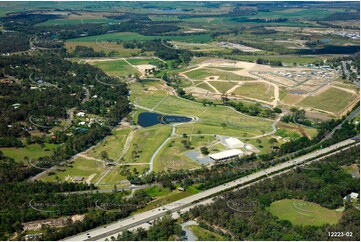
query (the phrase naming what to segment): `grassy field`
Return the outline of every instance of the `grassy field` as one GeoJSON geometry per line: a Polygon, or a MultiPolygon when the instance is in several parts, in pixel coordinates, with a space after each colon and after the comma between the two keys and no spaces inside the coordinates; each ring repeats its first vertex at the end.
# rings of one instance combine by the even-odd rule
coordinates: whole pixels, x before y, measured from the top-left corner
{"type": "Polygon", "coordinates": [[[216,233],[205,229],[197,225],[191,225],[187,226],[194,234],[197,238],[198,241],[227,241],[228,239],[216,233]]]}
{"type": "Polygon", "coordinates": [[[228,107],[218,106],[214,107],[206,106],[206,107],[199,103],[192,102],[172,96],[168,96],[155,110],[169,114],[173,114],[189,116],[197,116],[200,120],[193,124],[183,124],[177,127],[177,133],[181,134],[185,133],[190,134],[192,130],[199,130],[204,134],[215,134],[237,136],[242,137],[246,132],[248,136],[262,134],[260,130],[271,131],[271,121],[245,115],[235,111],[228,107]],[[222,126],[222,124],[226,124],[226,126],[222,126]]]}
{"type": "Polygon", "coordinates": [[[335,88],[331,88],[326,91],[316,96],[311,96],[307,97],[297,104],[300,106],[314,108],[323,110],[335,113],[336,115],[342,112],[356,97],[356,96],[348,92],[335,88]]]}
{"type": "MultiPolygon", "coordinates": [[[[44,175],[40,180],[44,181],[55,182],[58,176],[61,181],[65,181],[65,178],[68,176],[74,177],[75,176],[83,176],[85,181],[91,174],[96,174],[96,176],[92,179],[92,183],[98,180],[100,174],[104,171],[104,168],[94,160],[90,160],[83,158],[76,158],[72,164],[71,163],[71,167],[59,167],[65,171],[55,171],[55,175],[44,175]]],[[[68,181],[72,181],[71,179],[68,181]]]]}
{"type": "Polygon", "coordinates": [[[244,84],[233,91],[234,94],[252,98],[259,99],[265,101],[272,101],[274,97],[274,87],[268,84],[262,83],[263,82],[259,82],[255,83],[254,82],[250,83],[244,83],[244,84]]]}
{"type": "Polygon", "coordinates": [[[248,80],[252,80],[252,78],[238,75],[231,72],[223,71],[216,70],[211,68],[202,68],[194,70],[185,73],[185,75],[192,79],[197,80],[203,80],[208,77],[213,76],[219,76],[218,79],[219,80],[230,80],[237,81],[248,80]]]}
{"type": "MultiPolygon", "coordinates": [[[[214,141],[214,136],[204,136],[204,139],[197,136],[196,137],[180,138],[175,138],[168,142],[163,148],[158,155],[155,161],[154,166],[154,171],[164,171],[182,169],[190,169],[200,167],[200,164],[193,160],[185,156],[185,152],[193,150],[198,150],[202,146],[207,146],[214,141]],[[190,142],[191,146],[195,148],[190,150],[185,148],[181,141],[186,140],[190,142]]],[[[193,132],[195,133],[198,131],[196,130],[193,132]]]]}
{"type": "MultiPolygon", "coordinates": [[[[108,54],[112,51],[115,52],[115,56],[130,57],[136,55],[140,55],[140,49],[134,48],[135,49],[131,49],[123,48],[123,44],[119,44],[119,45],[114,42],[102,43],[97,44],[96,42],[65,42],[65,47],[69,52],[73,52],[76,46],[84,46],[92,48],[96,51],[104,51],[104,53],[108,54]]],[[[153,55],[153,53],[151,52],[145,52],[145,54],[149,55],[153,55]]]]}
{"type": "Polygon", "coordinates": [[[214,87],[221,93],[225,93],[237,84],[237,82],[227,82],[213,81],[209,81],[210,84],[214,87]]]}
{"type": "Polygon", "coordinates": [[[24,161],[24,157],[28,157],[32,159],[37,159],[41,157],[48,156],[52,155],[57,145],[53,144],[49,144],[47,142],[43,148],[40,144],[34,144],[28,145],[24,147],[18,148],[0,148],[0,152],[1,150],[4,154],[4,155],[12,158],[16,161],[24,161]]]}
{"type": "Polygon", "coordinates": [[[321,226],[325,224],[337,224],[342,215],[341,213],[325,208],[317,204],[301,200],[295,199],[284,199],[272,203],[268,210],[274,215],[283,220],[287,220],[296,225],[306,225],[321,226]]]}
{"type": "MultiPolygon", "coordinates": [[[[129,32],[122,32],[120,33],[112,33],[100,35],[83,37],[80,38],[70,39],[69,42],[86,42],[105,41],[131,41],[135,40],[140,41],[146,41],[158,39],[162,39],[163,37],[161,36],[150,36],[142,35],[137,33],[129,32]]],[[[207,42],[211,41],[211,38],[209,34],[202,34],[198,35],[194,35],[176,36],[168,36],[164,37],[165,41],[166,40],[170,40],[190,42],[200,43],[207,42]]]]}
{"type": "Polygon", "coordinates": [[[131,128],[126,128],[128,129],[124,129],[113,131],[112,135],[108,136],[87,153],[88,156],[100,159],[101,157],[101,153],[102,151],[106,151],[111,159],[115,160],[118,159],[121,154],[127,138],[131,130],[131,128]]]}
{"type": "Polygon", "coordinates": [[[208,83],[203,82],[203,83],[198,84],[196,87],[204,89],[209,91],[213,93],[215,93],[215,91],[212,87],[207,84],[208,83]]]}
{"type": "Polygon", "coordinates": [[[112,61],[102,61],[94,62],[94,66],[95,65],[103,70],[110,75],[115,76],[126,76],[130,74],[133,74],[138,73],[138,70],[129,65],[128,63],[123,60],[116,60],[112,61]]]}
{"type": "Polygon", "coordinates": [[[147,163],[150,161],[151,157],[156,150],[164,141],[170,135],[171,131],[171,126],[157,125],[151,127],[139,129],[134,135],[132,140],[128,151],[124,158],[125,163],[129,162],[133,163],[137,162],[138,163],[147,163]]]}
{"type": "Polygon", "coordinates": [[[150,63],[155,61],[159,61],[158,59],[154,58],[127,58],[127,61],[133,65],[139,65],[150,64],[150,63]]]}
{"type": "Polygon", "coordinates": [[[109,23],[120,22],[113,19],[101,18],[92,18],[84,17],[84,19],[66,19],[68,18],[62,19],[55,19],[49,20],[45,22],[40,23],[35,25],[37,27],[45,26],[62,25],[74,25],[90,23],[109,23]]]}
{"type": "Polygon", "coordinates": [[[124,170],[128,170],[132,175],[135,168],[139,175],[140,174],[144,173],[145,171],[149,170],[149,166],[147,165],[142,165],[138,166],[130,165],[132,166],[127,166],[117,167],[117,169],[113,169],[103,178],[99,184],[99,186],[103,187],[104,188],[108,186],[108,187],[113,188],[110,186],[118,185],[116,186],[120,186],[122,185],[124,180],[127,180],[126,175],[128,173],[123,173],[120,171],[124,170]]]}

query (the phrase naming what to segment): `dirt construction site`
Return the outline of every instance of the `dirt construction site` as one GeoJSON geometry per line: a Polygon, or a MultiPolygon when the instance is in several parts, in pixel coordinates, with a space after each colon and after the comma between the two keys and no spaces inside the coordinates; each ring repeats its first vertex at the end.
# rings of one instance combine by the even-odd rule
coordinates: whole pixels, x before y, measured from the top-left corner
{"type": "Polygon", "coordinates": [[[191,82],[191,86],[186,88],[185,91],[198,98],[205,99],[220,99],[225,96],[230,99],[243,99],[262,103],[274,107],[284,107],[288,108],[292,106],[298,107],[304,109],[310,113],[332,117],[338,117],[347,113],[359,100],[359,90],[350,84],[343,83],[340,78],[340,72],[327,66],[315,67],[271,67],[271,66],[239,61],[216,59],[207,60],[191,67],[178,74],[183,78],[191,82]]]}

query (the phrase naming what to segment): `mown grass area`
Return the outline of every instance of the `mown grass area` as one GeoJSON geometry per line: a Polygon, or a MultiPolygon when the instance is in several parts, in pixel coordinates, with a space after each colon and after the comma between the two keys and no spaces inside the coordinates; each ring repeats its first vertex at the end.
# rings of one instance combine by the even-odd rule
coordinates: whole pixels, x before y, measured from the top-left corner
{"type": "Polygon", "coordinates": [[[95,66],[99,67],[100,68],[110,75],[115,76],[126,76],[130,74],[133,75],[140,72],[138,70],[134,68],[125,61],[123,60],[116,60],[112,61],[101,61],[93,62],[95,66]]]}
{"type": "Polygon", "coordinates": [[[284,129],[280,128],[282,129],[278,129],[276,133],[275,134],[275,135],[280,136],[284,138],[289,138],[294,140],[300,138],[301,136],[301,134],[297,132],[288,130],[289,129],[284,129]]]}
{"type": "Polygon", "coordinates": [[[197,225],[188,225],[187,227],[190,229],[197,238],[197,241],[227,241],[228,239],[223,236],[216,233],[203,228],[197,225]]]}
{"type": "Polygon", "coordinates": [[[149,166],[147,165],[141,165],[137,166],[133,165],[128,165],[126,166],[121,166],[113,167],[113,169],[100,181],[99,186],[103,187],[110,186],[110,187],[115,185],[119,186],[123,185],[125,180],[127,180],[127,175],[130,174],[141,174],[149,170],[149,166]],[[133,172],[136,171],[136,173],[133,172]]]}
{"type": "Polygon", "coordinates": [[[348,92],[335,88],[331,88],[326,91],[316,96],[311,96],[307,97],[297,104],[300,106],[319,109],[331,112],[336,114],[337,115],[341,113],[352,101],[356,99],[356,96],[348,92]]]}
{"type": "Polygon", "coordinates": [[[171,203],[184,198],[195,194],[199,192],[201,192],[195,188],[195,184],[194,186],[187,187],[186,191],[179,191],[175,189],[175,190],[169,192],[165,192],[165,194],[164,195],[156,196],[156,200],[153,201],[148,204],[143,208],[137,210],[134,214],[140,213],[154,209],[156,209],[161,206],[164,205],[171,203]]]}
{"type": "MultiPolygon", "coordinates": [[[[278,124],[278,128],[287,130],[287,133],[291,132],[296,132],[303,136],[304,135],[308,136],[308,137],[312,138],[316,137],[318,132],[316,128],[301,126],[297,124],[293,123],[289,123],[279,122],[278,124]]],[[[281,134],[280,136],[282,136],[281,134]]]]}
{"type": "MultiPolygon", "coordinates": [[[[65,171],[60,171],[59,169],[54,172],[55,174],[50,175],[50,173],[40,178],[41,181],[55,182],[58,176],[61,181],[65,181],[66,176],[70,176],[72,178],[75,176],[83,176],[84,178],[84,183],[88,177],[93,174],[97,175],[92,179],[92,183],[98,180],[100,174],[104,171],[104,168],[100,162],[97,162],[93,160],[89,160],[85,158],[79,157],[75,159],[74,159],[72,164],[67,165],[69,166],[58,167],[63,170],[65,171]]],[[[69,179],[70,183],[73,179],[69,179]]]]}
{"type": "Polygon", "coordinates": [[[232,67],[214,67],[210,66],[206,68],[208,68],[217,69],[227,71],[239,71],[243,69],[244,68],[232,67]]]}
{"type": "Polygon", "coordinates": [[[287,220],[296,225],[306,225],[321,226],[327,224],[337,224],[342,215],[342,213],[331,210],[323,207],[317,204],[309,202],[303,200],[293,199],[284,199],[272,203],[267,209],[274,215],[283,220],[287,220]]]}
{"type": "MultiPolygon", "coordinates": [[[[162,149],[158,154],[154,163],[154,171],[163,171],[183,169],[189,169],[201,167],[199,163],[185,156],[185,153],[189,151],[200,150],[200,147],[204,146],[208,146],[210,143],[214,141],[214,136],[205,136],[199,135],[201,136],[196,136],[184,138],[175,138],[170,140],[162,149]],[[193,149],[187,149],[182,142],[184,140],[188,141],[193,149]]],[[[199,130],[194,130],[195,135],[199,130]]]]}
{"type": "MultiPolygon", "coordinates": [[[[305,56],[299,55],[266,55],[261,57],[264,59],[269,60],[278,61],[278,60],[290,66],[293,66],[293,63],[302,64],[304,64],[313,63],[313,62],[327,59],[327,56],[317,55],[312,56],[310,55],[305,56]]],[[[242,55],[234,55],[233,58],[235,58],[240,61],[256,62],[256,61],[259,57],[260,56],[242,55]]]]}
{"type": "Polygon", "coordinates": [[[217,92],[211,87],[211,86],[204,82],[199,84],[196,86],[196,87],[204,89],[209,91],[213,93],[217,92]]]}
{"type": "Polygon", "coordinates": [[[237,112],[229,107],[219,106],[205,106],[201,104],[172,96],[168,96],[160,105],[155,108],[155,110],[169,114],[183,115],[188,116],[197,116],[200,120],[193,124],[183,124],[177,127],[176,133],[181,134],[185,133],[187,134],[191,133],[193,129],[195,130],[199,130],[204,134],[213,134],[237,136],[242,137],[245,133],[249,136],[258,135],[262,134],[261,130],[265,130],[267,132],[271,131],[271,121],[264,119],[250,116],[237,112]]]}
{"type": "Polygon", "coordinates": [[[23,157],[27,157],[31,159],[37,159],[41,157],[48,156],[52,155],[54,151],[58,145],[45,143],[44,147],[43,147],[39,144],[33,144],[18,148],[0,148],[0,149],[4,154],[4,155],[12,158],[16,161],[18,162],[26,160],[23,157]]]}
{"type": "Polygon", "coordinates": [[[151,157],[159,146],[163,143],[166,138],[170,136],[171,132],[171,127],[163,125],[156,125],[151,127],[141,129],[135,132],[128,151],[124,158],[125,163],[129,162],[134,163],[149,163],[151,157]]]}
{"type": "Polygon", "coordinates": [[[127,128],[125,129],[121,129],[113,131],[111,135],[106,137],[106,138],[99,143],[87,153],[88,156],[96,158],[101,159],[101,152],[105,150],[108,154],[110,159],[117,160],[121,154],[123,149],[126,142],[127,137],[131,131],[131,128],[127,128]]]}
{"type": "Polygon", "coordinates": [[[248,80],[252,80],[254,79],[250,77],[246,77],[235,74],[231,72],[217,70],[210,68],[199,68],[201,69],[192,70],[185,73],[185,75],[192,79],[197,80],[203,80],[211,76],[218,76],[218,80],[227,80],[232,81],[230,80],[237,81],[248,80]]]}
{"type": "Polygon", "coordinates": [[[236,85],[237,85],[237,82],[231,82],[213,81],[209,81],[210,84],[214,87],[221,93],[225,93],[229,90],[236,85]]]}
{"type": "Polygon", "coordinates": [[[134,103],[148,108],[152,108],[154,107],[164,99],[167,95],[167,93],[163,85],[160,81],[156,80],[154,81],[140,82],[134,83],[133,81],[130,85],[131,93],[130,100],[134,103]]]}
{"type": "MultiPolygon", "coordinates": [[[[101,43],[91,42],[65,42],[65,47],[70,53],[74,50],[76,46],[85,46],[91,48],[92,48],[96,51],[104,51],[104,53],[109,54],[110,52],[115,53],[114,55],[116,56],[129,57],[137,55],[140,55],[140,49],[135,48],[133,49],[123,48],[123,44],[118,44],[114,42],[101,43]]],[[[144,52],[144,54],[149,55],[153,55],[153,53],[151,52],[144,52]]]]}
{"type": "Polygon", "coordinates": [[[211,38],[209,34],[200,34],[180,36],[164,36],[166,37],[158,36],[150,36],[142,35],[137,33],[129,32],[121,32],[119,33],[112,33],[99,35],[76,38],[68,40],[70,42],[86,42],[105,41],[134,41],[132,40],[143,41],[156,40],[156,39],[160,40],[164,37],[164,40],[170,40],[190,42],[203,43],[211,41],[211,38]]]}
{"type": "Polygon", "coordinates": [[[35,25],[37,27],[45,26],[62,25],[77,25],[81,24],[98,23],[96,24],[103,23],[111,23],[120,22],[114,19],[100,18],[91,18],[85,17],[82,19],[66,19],[68,18],[60,19],[52,19],[45,22],[40,23],[35,25]]]}
{"type": "Polygon", "coordinates": [[[233,91],[234,94],[252,98],[259,99],[265,101],[272,101],[274,98],[274,87],[271,85],[260,82],[255,83],[253,82],[251,83],[245,83],[233,91]]]}
{"type": "Polygon", "coordinates": [[[133,65],[139,65],[150,64],[150,63],[155,61],[159,61],[158,59],[154,58],[127,58],[127,61],[133,65]]]}

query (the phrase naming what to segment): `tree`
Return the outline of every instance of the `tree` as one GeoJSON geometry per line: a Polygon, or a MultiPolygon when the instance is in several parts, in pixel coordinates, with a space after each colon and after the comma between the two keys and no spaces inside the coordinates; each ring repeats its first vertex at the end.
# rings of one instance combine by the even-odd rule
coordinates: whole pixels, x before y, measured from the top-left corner
{"type": "Polygon", "coordinates": [[[273,149],[273,144],[278,143],[278,142],[275,138],[271,138],[270,140],[269,138],[269,142],[271,145],[273,149]]]}
{"type": "Polygon", "coordinates": [[[101,154],[101,159],[104,161],[108,161],[109,160],[109,156],[107,151],[102,151],[101,154]]]}
{"type": "Polygon", "coordinates": [[[209,151],[207,147],[201,147],[200,149],[202,154],[204,155],[208,155],[209,153],[209,151]]]}

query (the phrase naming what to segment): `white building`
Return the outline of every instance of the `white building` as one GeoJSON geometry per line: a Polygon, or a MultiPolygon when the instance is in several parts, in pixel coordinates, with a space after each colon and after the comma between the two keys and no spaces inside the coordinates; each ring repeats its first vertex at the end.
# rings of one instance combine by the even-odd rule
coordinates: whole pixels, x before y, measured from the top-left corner
{"type": "Polygon", "coordinates": [[[360,194],[356,193],[352,192],[350,195],[351,199],[357,199],[359,195],[360,194]]]}
{"type": "Polygon", "coordinates": [[[241,150],[237,149],[233,149],[231,150],[223,151],[221,152],[209,155],[210,158],[216,161],[226,160],[231,158],[238,157],[244,154],[243,153],[241,150]]]}
{"type": "Polygon", "coordinates": [[[85,113],[83,112],[78,112],[77,115],[79,117],[85,117],[85,113]]]}
{"type": "Polygon", "coordinates": [[[224,140],[225,144],[228,148],[233,148],[231,149],[238,148],[244,148],[245,144],[236,138],[231,137],[229,138],[228,138],[224,140]]]}

